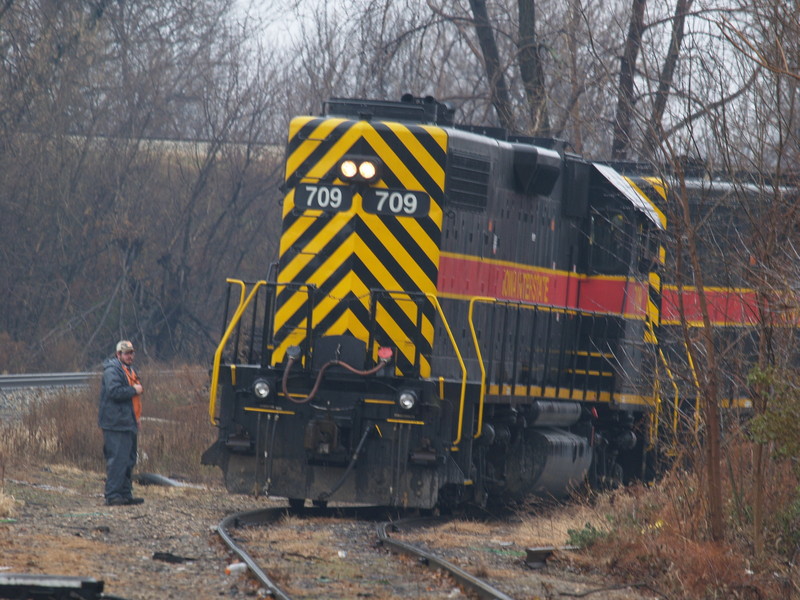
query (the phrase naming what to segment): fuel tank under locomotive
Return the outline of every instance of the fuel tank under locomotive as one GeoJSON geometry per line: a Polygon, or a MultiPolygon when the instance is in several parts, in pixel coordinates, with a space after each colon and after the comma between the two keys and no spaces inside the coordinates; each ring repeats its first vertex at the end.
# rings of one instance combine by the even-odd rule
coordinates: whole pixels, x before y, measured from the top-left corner
{"type": "Polygon", "coordinates": [[[580,419],[582,409],[578,403],[539,400],[521,410],[513,409],[498,414],[485,425],[486,432],[481,438],[485,447],[485,465],[487,485],[490,496],[496,496],[506,501],[519,500],[531,495],[562,497],[585,480],[591,464],[593,455],[589,439],[583,435],[570,432],[567,428],[574,426],[580,419]]]}
{"type": "Polygon", "coordinates": [[[528,429],[509,450],[505,464],[505,490],[504,499],[520,500],[529,495],[563,497],[574,487],[583,482],[591,463],[592,455],[588,440],[572,433],[554,428],[528,429]]]}

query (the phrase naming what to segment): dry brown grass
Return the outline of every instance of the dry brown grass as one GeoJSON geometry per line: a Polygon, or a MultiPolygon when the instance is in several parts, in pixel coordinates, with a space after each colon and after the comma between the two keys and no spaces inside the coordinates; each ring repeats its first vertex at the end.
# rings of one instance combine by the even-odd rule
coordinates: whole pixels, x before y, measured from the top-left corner
{"type": "Polygon", "coordinates": [[[17,512],[17,502],[13,496],[9,495],[4,492],[0,491],[0,518],[12,518],[16,516],[17,512]]]}
{"type": "Polygon", "coordinates": [[[11,495],[6,493],[4,488],[5,482],[5,471],[4,466],[0,462],[0,519],[9,519],[15,517],[17,512],[17,500],[11,495]]]}
{"type": "MultiPolygon", "coordinates": [[[[595,524],[610,523],[607,535],[598,537],[594,544],[575,557],[575,562],[586,568],[601,568],[617,575],[626,581],[641,582],[664,596],[678,600],[699,600],[725,598],[748,599],[799,598],[800,590],[792,580],[794,570],[776,550],[774,543],[771,552],[757,560],[753,557],[751,541],[752,523],[747,519],[740,521],[734,506],[731,479],[726,480],[729,513],[726,520],[727,538],[719,543],[710,539],[708,521],[705,510],[705,489],[702,478],[690,472],[675,470],[656,485],[649,487],[632,487],[607,495],[614,500],[598,513],[605,516],[598,521],[588,521],[595,524]]],[[[740,500],[744,517],[748,512],[749,491],[740,500]]],[[[768,530],[778,521],[779,512],[775,506],[768,530]]],[[[773,481],[771,485],[794,485],[793,478],[782,482],[773,481]]]]}
{"type": "MultiPolygon", "coordinates": [[[[200,455],[212,442],[216,432],[209,422],[207,408],[207,374],[196,368],[179,368],[168,371],[153,367],[140,369],[146,392],[143,398],[143,416],[139,439],[140,458],[136,470],[181,477],[198,482],[219,481],[218,469],[200,466],[200,455]]],[[[97,425],[99,382],[87,389],[65,390],[46,400],[32,403],[20,420],[0,424],[0,464],[24,465],[29,462],[71,466],[85,470],[102,472],[104,468],[102,432],[97,425]]]]}
{"type": "Polygon", "coordinates": [[[579,545],[584,548],[576,553],[557,553],[558,560],[567,561],[584,570],[609,572],[623,581],[636,583],[660,596],[676,600],[737,599],[800,599],[800,573],[795,565],[800,554],[800,505],[796,467],[792,461],[771,456],[765,463],[764,508],[765,553],[757,558],[753,553],[754,446],[743,431],[728,432],[723,458],[726,539],[719,542],[711,541],[706,498],[707,488],[702,461],[686,451],[684,460],[654,485],[636,485],[612,492],[576,498],[565,507],[533,502],[518,511],[519,522],[500,532],[494,525],[480,522],[445,526],[427,534],[431,541],[444,540],[456,533],[471,532],[478,543],[488,544],[495,540],[508,541],[519,547],[579,545]]]}
{"type": "Polygon", "coordinates": [[[599,530],[606,533],[610,531],[612,526],[607,517],[609,504],[614,502],[612,495],[601,495],[592,506],[582,498],[568,504],[553,504],[545,506],[534,503],[518,510],[515,518],[509,521],[503,520],[501,528],[495,520],[457,520],[446,522],[434,528],[415,531],[415,536],[432,544],[452,545],[465,538],[474,538],[475,544],[496,545],[509,543],[519,548],[535,546],[551,546],[562,547],[571,544],[572,531],[580,530],[590,523],[599,530]]]}

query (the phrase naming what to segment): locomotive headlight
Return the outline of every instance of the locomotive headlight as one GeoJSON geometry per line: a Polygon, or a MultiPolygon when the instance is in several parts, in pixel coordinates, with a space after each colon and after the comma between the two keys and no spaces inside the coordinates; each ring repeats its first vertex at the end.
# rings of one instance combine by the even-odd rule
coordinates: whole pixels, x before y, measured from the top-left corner
{"type": "Polygon", "coordinates": [[[340,165],[340,174],[346,179],[351,179],[357,175],[359,170],[357,163],[353,160],[344,160],[340,165]]]}
{"type": "Polygon", "coordinates": [[[263,379],[257,379],[253,385],[253,392],[255,396],[261,399],[266,399],[269,395],[271,390],[269,382],[263,379]]]}
{"type": "Polygon", "coordinates": [[[380,161],[374,157],[362,157],[352,156],[341,161],[338,166],[338,172],[340,177],[346,181],[361,181],[369,183],[373,182],[379,178],[379,169],[380,161]]]}
{"type": "Polygon", "coordinates": [[[362,161],[358,166],[358,172],[361,177],[366,181],[371,181],[376,177],[377,173],[377,166],[374,162],[370,161],[362,161]]]}
{"type": "Polygon", "coordinates": [[[398,403],[400,407],[404,410],[411,410],[415,406],[418,399],[416,391],[411,390],[402,390],[398,396],[398,403]]]}

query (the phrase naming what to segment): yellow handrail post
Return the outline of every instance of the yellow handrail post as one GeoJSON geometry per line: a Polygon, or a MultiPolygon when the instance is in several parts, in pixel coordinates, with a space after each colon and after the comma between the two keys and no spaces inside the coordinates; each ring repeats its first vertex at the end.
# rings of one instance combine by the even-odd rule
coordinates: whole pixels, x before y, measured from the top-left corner
{"type": "Polygon", "coordinates": [[[481,373],[478,421],[474,438],[476,439],[480,437],[482,433],[482,426],[486,386],[486,372],[478,342],[477,335],[473,319],[474,308],[475,302],[480,302],[495,303],[496,299],[488,297],[475,297],[470,300],[468,318],[471,334],[476,353],[477,358],[481,373]]]}
{"type": "MultiPolygon", "coordinates": [[[[655,344],[657,345],[659,358],[671,383],[674,390],[674,406],[672,422],[673,435],[677,434],[679,403],[679,389],[665,356],[656,336],[652,322],[649,322],[648,325],[650,333],[655,344]]],[[[660,385],[659,388],[659,394],[657,400],[657,409],[656,414],[660,414],[661,403],[660,394],[660,385]]],[[[656,383],[658,382],[658,378],[656,378],[656,383]]]]}
{"type": "MultiPolygon", "coordinates": [[[[673,435],[677,435],[679,404],[679,389],[662,349],[658,344],[658,355],[662,364],[674,390],[674,395],[672,425],[673,435]]],[[[649,328],[654,340],[658,343],[652,323],[650,323],[649,328]]],[[[660,409],[660,396],[659,398],[658,405],[660,409]]]]}
{"type": "Polygon", "coordinates": [[[266,285],[266,281],[263,280],[256,283],[245,299],[245,283],[239,280],[228,280],[229,283],[237,283],[241,285],[240,301],[218,346],[214,356],[210,390],[209,414],[212,425],[216,425],[216,412],[217,390],[219,378],[219,371],[222,355],[226,344],[230,336],[237,325],[247,307],[250,303],[258,290],[262,285],[266,285]]]}
{"type": "Polygon", "coordinates": [[[243,280],[229,278],[225,281],[230,284],[235,283],[240,286],[240,294],[239,305],[241,305],[244,300],[245,296],[246,289],[246,285],[243,280]]]}
{"type": "Polygon", "coordinates": [[[462,382],[459,406],[458,427],[457,438],[452,442],[453,450],[461,442],[466,393],[467,375],[467,370],[460,351],[453,335],[450,327],[436,296],[431,293],[425,293],[425,296],[431,301],[440,317],[456,354],[460,366],[462,371],[462,382]]]}
{"type": "Polygon", "coordinates": [[[697,434],[699,432],[701,416],[700,415],[700,408],[701,388],[695,367],[689,347],[685,346],[686,348],[687,358],[696,391],[695,406],[694,425],[695,429],[693,433],[697,434]]]}

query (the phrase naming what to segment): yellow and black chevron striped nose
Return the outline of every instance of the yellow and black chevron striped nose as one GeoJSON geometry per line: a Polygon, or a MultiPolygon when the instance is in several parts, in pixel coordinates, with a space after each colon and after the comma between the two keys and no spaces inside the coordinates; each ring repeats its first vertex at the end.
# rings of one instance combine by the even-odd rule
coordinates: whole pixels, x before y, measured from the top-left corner
{"type": "Polygon", "coordinates": [[[274,364],[280,363],[289,345],[309,345],[321,336],[350,335],[364,342],[373,358],[379,346],[396,347],[396,374],[429,376],[433,330],[434,309],[426,294],[435,294],[438,275],[447,134],[437,127],[306,117],[292,120],[287,151],[283,221],[278,278],[278,288],[274,323],[275,341],[274,364]],[[350,183],[339,178],[338,166],[348,156],[373,157],[380,165],[379,181],[350,183]]]}

